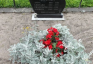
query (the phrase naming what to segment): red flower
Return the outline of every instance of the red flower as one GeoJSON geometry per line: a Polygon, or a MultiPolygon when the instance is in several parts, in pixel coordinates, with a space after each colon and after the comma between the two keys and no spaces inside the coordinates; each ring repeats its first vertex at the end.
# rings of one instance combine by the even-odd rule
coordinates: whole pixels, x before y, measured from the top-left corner
{"type": "Polygon", "coordinates": [[[65,47],[62,45],[60,45],[59,48],[62,49],[65,47]]]}
{"type": "Polygon", "coordinates": [[[57,37],[54,38],[57,40],[59,40],[59,38],[57,37]]]}
{"type": "Polygon", "coordinates": [[[60,47],[58,46],[64,43],[62,41],[58,41],[57,45],[56,46],[56,47],[60,47]]]}
{"type": "Polygon", "coordinates": [[[60,57],[60,56],[59,52],[58,55],[55,57],[60,57]]]}
{"type": "Polygon", "coordinates": [[[67,48],[64,49],[67,50],[67,48]]]}
{"type": "Polygon", "coordinates": [[[47,46],[50,48],[48,49],[52,49],[52,45],[47,46]]]}
{"type": "MultiPolygon", "coordinates": [[[[63,42],[61,40],[59,40],[59,38],[60,36],[59,36],[59,33],[57,29],[52,27],[46,30],[48,31],[48,34],[47,34],[45,39],[41,39],[40,42],[42,41],[43,44],[45,45],[43,48],[47,48],[48,47],[49,49],[53,49],[53,55],[54,53],[58,53],[56,56],[56,57],[59,57],[64,54],[64,49],[67,49],[63,46],[63,42]],[[53,44],[53,42],[57,42],[57,44],[54,44],[54,45],[56,45],[56,49],[55,48],[53,49],[53,45],[52,44],[53,44]],[[59,51],[61,54],[59,54],[59,51]],[[54,51],[56,51],[54,52],[54,51]]],[[[55,47],[55,46],[54,46],[55,47]]]]}
{"type": "Polygon", "coordinates": [[[48,32],[53,30],[53,27],[52,27],[47,30],[48,32]]]}
{"type": "Polygon", "coordinates": [[[65,52],[61,52],[62,56],[64,53],[65,52]]]}
{"type": "Polygon", "coordinates": [[[57,37],[59,34],[59,32],[57,32],[56,35],[57,37]]]}
{"type": "Polygon", "coordinates": [[[42,48],[46,48],[47,46],[46,45],[42,48]]]}
{"type": "Polygon", "coordinates": [[[48,31],[49,35],[53,36],[55,34],[51,31],[48,31]]]}
{"type": "Polygon", "coordinates": [[[44,39],[40,39],[42,40],[39,40],[39,42],[44,41],[44,39]]]}
{"type": "Polygon", "coordinates": [[[58,50],[59,49],[56,49],[56,54],[58,50]]]}
{"type": "Polygon", "coordinates": [[[47,40],[48,38],[52,38],[50,34],[49,34],[47,35],[46,36],[47,40]]]}
{"type": "Polygon", "coordinates": [[[56,28],[53,28],[53,32],[57,33],[58,32],[56,28]]]}
{"type": "Polygon", "coordinates": [[[40,42],[42,41],[43,45],[45,43],[44,39],[41,39],[40,42]]]}
{"type": "Polygon", "coordinates": [[[46,40],[44,44],[48,46],[49,44],[50,46],[51,40],[49,38],[47,41],[46,40]]]}

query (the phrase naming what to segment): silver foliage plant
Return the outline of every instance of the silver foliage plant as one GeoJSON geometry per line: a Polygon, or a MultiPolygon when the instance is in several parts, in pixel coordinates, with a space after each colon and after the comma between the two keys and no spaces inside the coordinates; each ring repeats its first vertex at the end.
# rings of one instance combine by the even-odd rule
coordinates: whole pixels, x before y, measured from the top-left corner
{"type": "Polygon", "coordinates": [[[66,54],[65,54],[59,57],[55,57],[52,53],[52,50],[49,50],[49,48],[43,48],[44,46],[41,41],[40,43],[39,40],[45,37],[45,34],[46,36],[48,32],[47,31],[47,30],[40,31],[38,32],[34,31],[30,31],[27,36],[23,37],[21,41],[20,42],[20,43],[13,45],[12,45],[8,51],[10,52],[10,56],[11,56],[12,63],[13,63],[17,62],[15,63],[28,64],[89,64],[90,62],[89,60],[90,56],[93,52],[93,51],[89,54],[88,55],[85,51],[84,52],[85,48],[81,43],[81,40],[78,40],[78,41],[75,39],[74,39],[72,34],[70,34],[69,29],[65,26],[61,26],[61,24],[56,24],[58,25],[54,25],[53,27],[58,29],[59,33],[63,36],[60,37],[61,41],[62,39],[65,46],[67,49],[68,50],[64,50],[68,53],[66,54]]]}

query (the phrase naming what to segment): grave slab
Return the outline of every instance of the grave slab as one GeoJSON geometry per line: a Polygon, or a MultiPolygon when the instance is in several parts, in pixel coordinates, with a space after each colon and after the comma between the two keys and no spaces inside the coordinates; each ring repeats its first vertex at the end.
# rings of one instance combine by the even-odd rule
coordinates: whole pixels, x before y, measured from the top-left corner
{"type": "Polygon", "coordinates": [[[60,14],[64,17],[60,18],[40,18],[36,17],[37,15],[38,14],[34,13],[32,15],[32,20],[65,20],[63,13],[60,14]]]}

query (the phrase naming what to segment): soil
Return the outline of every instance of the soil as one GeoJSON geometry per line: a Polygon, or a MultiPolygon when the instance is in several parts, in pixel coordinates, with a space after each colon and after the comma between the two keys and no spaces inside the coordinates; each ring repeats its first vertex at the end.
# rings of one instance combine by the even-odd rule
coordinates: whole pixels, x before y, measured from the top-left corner
{"type": "MultiPolygon", "coordinates": [[[[10,47],[10,46],[19,42],[20,42],[20,40],[24,35],[27,30],[25,28],[28,27],[27,29],[29,28],[29,30],[33,30],[32,27],[33,26],[35,26],[35,24],[39,25],[38,30],[43,30],[48,28],[56,24],[61,23],[63,25],[67,26],[70,30],[71,34],[73,34],[74,38],[78,40],[79,39],[83,40],[82,41],[83,46],[84,45],[86,49],[85,51],[88,53],[93,50],[93,13],[91,12],[87,12],[83,13],[79,12],[75,13],[77,12],[74,12],[70,13],[64,13],[65,21],[32,21],[31,18],[31,13],[0,13],[0,64],[11,64],[9,60],[10,56],[9,57],[9,52],[7,51],[10,47]]],[[[90,59],[92,62],[91,64],[93,63],[93,54],[91,55],[91,59],[90,59]]]]}

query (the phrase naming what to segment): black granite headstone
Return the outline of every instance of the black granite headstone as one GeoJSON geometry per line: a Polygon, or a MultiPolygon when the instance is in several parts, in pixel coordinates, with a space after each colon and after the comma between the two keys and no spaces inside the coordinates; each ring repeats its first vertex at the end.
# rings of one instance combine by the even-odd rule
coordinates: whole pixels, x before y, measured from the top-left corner
{"type": "Polygon", "coordinates": [[[40,18],[62,18],[61,12],[62,12],[65,7],[65,3],[66,5],[65,0],[29,0],[31,4],[33,9],[35,12],[36,14],[37,12],[37,17],[40,18]]]}

